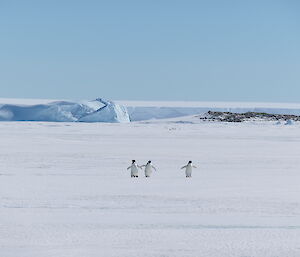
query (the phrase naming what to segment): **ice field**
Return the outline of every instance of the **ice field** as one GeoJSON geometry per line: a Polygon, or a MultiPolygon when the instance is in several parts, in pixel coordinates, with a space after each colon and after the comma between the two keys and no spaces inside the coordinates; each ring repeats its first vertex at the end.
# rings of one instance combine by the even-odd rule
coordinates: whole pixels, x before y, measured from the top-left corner
{"type": "Polygon", "coordinates": [[[2,257],[176,257],[288,257],[300,257],[300,125],[287,126],[270,123],[241,123],[237,124],[217,123],[196,123],[182,122],[179,118],[178,122],[156,121],[110,124],[102,123],[0,122],[1,147],[0,152],[0,251],[2,257]],[[146,179],[141,171],[139,178],[130,178],[130,172],[126,170],[133,158],[141,165],[150,159],[159,170],[146,179]],[[193,171],[193,178],[185,179],[184,171],[179,169],[191,159],[198,168],[193,171]]]}

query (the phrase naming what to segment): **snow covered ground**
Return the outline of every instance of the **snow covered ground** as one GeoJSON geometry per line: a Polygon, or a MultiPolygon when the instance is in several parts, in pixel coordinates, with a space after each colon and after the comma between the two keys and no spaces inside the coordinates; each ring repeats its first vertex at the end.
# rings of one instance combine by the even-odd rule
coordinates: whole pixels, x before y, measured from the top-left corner
{"type": "Polygon", "coordinates": [[[287,126],[270,123],[256,124],[251,123],[231,124],[192,122],[171,119],[167,121],[116,124],[92,123],[16,122],[0,122],[0,252],[2,257],[124,257],[184,257],[225,257],[300,257],[300,128],[299,124],[287,126]],[[126,169],[130,164],[131,159],[136,159],[140,165],[151,159],[158,169],[149,180],[142,176],[132,179],[126,169]],[[191,159],[198,166],[191,179],[186,179],[183,170],[178,169],[191,159]]]}

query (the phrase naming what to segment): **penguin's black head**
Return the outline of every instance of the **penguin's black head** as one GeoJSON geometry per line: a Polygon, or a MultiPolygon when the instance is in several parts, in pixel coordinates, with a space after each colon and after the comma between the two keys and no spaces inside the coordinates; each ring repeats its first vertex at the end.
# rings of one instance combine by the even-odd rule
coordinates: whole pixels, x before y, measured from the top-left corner
{"type": "Polygon", "coordinates": [[[151,160],[149,160],[148,163],[151,163],[151,160]]]}
{"type": "Polygon", "coordinates": [[[192,161],[187,162],[190,163],[192,163],[192,161]]]}
{"type": "Polygon", "coordinates": [[[132,163],[135,163],[135,160],[132,160],[132,163]]]}

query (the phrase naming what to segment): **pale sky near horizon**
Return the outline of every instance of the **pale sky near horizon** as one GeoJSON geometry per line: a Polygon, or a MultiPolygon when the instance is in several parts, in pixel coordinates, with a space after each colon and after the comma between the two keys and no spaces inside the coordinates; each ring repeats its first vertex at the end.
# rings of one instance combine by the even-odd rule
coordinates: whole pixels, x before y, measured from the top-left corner
{"type": "Polygon", "coordinates": [[[64,0],[42,1],[0,0],[0,97],[23,98],[80,99],[93,99],[99,97],[117,100],[166,100],[288,102],[300,102],[300,1],[293,0],[229,1],[214,0],[200,1],[185,0],[121,1],[64,0]]]}

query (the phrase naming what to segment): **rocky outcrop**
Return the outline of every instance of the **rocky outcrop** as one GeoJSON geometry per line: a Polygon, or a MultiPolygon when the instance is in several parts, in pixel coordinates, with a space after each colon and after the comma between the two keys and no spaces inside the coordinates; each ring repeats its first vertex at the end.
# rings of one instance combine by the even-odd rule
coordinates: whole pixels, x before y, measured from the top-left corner
{"type": "Polygon", "coordinates": [[[241,122],[254,120],[275,121],[300,121],[300,116],[295,115],[275,114],[264,113],[254,112],[239,113],[227,112],[209,111],[203,115],[199,116],[201,120],[215,121],[224,122],[241,122]]]}

